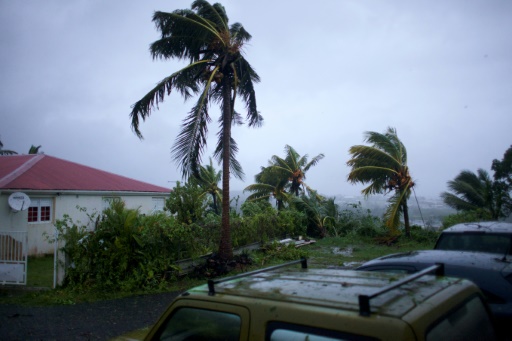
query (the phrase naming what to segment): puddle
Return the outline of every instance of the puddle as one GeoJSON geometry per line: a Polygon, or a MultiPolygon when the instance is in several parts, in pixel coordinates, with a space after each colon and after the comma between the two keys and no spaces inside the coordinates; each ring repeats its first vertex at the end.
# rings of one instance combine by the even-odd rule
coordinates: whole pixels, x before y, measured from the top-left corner
{"type": "Polygon", "coordinates": [[[333,254],[346,256],[347,257],[352,257],[353,249],[352,247],[348,247],[344,249],[341,249],[337,247],[334,247],[332,250],[333,254]]]}

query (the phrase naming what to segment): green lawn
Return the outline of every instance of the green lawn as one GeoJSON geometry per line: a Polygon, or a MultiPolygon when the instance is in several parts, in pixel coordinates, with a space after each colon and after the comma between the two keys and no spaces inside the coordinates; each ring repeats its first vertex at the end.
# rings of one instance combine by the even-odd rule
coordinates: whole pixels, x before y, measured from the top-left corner
{"type": "Polygon", "coordinates": [[[44,287],[53,288],[54,259],[53,255],[46,255],[48,256],[32,257],[28,257],[27,274],[27,287],[44,287]]]}

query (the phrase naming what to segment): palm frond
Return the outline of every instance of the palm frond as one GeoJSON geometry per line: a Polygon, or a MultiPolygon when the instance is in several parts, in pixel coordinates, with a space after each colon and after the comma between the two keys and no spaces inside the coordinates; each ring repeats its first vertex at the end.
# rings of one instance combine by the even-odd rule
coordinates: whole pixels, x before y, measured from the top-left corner
{"type": "Polygon", "coordinates": [[[158,106],[159,103],[163,102],[165,95],[170,95],[173,88],[177,89],[186,99],[191,96],[191,92],[195,93],[199,91],[199,88],[196,83],[190,81],[191,75],[196,73],[199,66],[206,62],[203,61],[191,64],[165,78],[161,81],[139,101],[132,105],[132,110],[130,114],[131,122],[131,126],[133,130],[139,138],[142,138],[142,134],[139,129],[140,119],[144,121],[150,116],[153,109],[158,106]]]}

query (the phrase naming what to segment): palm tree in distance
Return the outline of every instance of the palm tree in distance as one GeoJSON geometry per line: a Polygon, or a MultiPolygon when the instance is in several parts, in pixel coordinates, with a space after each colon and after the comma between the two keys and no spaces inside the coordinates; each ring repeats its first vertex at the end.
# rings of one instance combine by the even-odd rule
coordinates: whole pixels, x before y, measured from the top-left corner
{"type": "Polygon", "coordinates": [[[198,100],[184,120],[172,150],[173,158],[181,168],[184,177],[199,173],[201,157],[207,142],[208,123],[212,120],[209,114],[210,103],[221,105],[221,115],[219,122],[218,142],[213,156],[222,163],[222,215],[221,238],[219,248],[219,257],[225,259],[233,258],[229,215],[230,193],[229,181],[231,172],[238,178],[243,178],[242,167],[236,159],[237,146],[231,135],[231,126],[242,122],[241,115],[234,110],[237,94],[246,105],[248,125],[256,127],[261,125],[263,119],[257,110],[255,93],[253,83],[259,82],[259,76],[243,56],[242,51],[244,44],[252,38],[239,22],[228,26],[228,18],[224,8],[220,3],[211,4],[204,0],[196,0],[191,4],[191,9],[177,10],[171,13],[154,12],[153,20],[162,37],[150,45],[150,49],[153,59],[188,59],[190,64],[160,81],[157,85],[140,100],[133,105],[131,115],[131,126],[138,137],[142,138],[139,123],[149,117],[152,111],[172,90],[176,90],[186,99],[198,94],[198,100]]]}
{"type": "Polygon", "coordinates": [[[261,167],[261,172],[255,175],[255,184],[249,185],[243,190],[251,192],[253,193],[246,198],[250,201],[261,200],[268,200],[273,197],[276,201],[276,205],[278,210],[284,209],[285,203],[289,201],[291,195],[286,190],[286,185],[289,183],[288,178],[278,176],[272,167],[261,167]]]}
{"type": "Polygon", "coordinates": [[[200,166],[199,177],[196,177],[196,181],[203,191],[203,195],[207,194],[211,195],[213,204],[212,205],[214,211],[217,215],[219,213],[218,206],[219,203],[222,202],[222,190],[218,187],[218,183],[222,180],[222,172],[218,171],[214,168],[212,159],[210,157],[210,162],[207,166],[200,166]]]}
{"type": "Polygon", "coordinates": [[[443,192],[441,196],[445,204],[459,211],[469,212],[472,211],[479,213],[483,219],[490,219],[495,220],[505,217],[506,213],[503,205],[509,200],[508,191],[503,189],[499,181],[493,181],[488,172],[483,169],[478,169],[476,173],[466,170],[461,171],[455,178],[447,183],[449,190],[453,193],[447,192],[443,192]]]}
{"type": "Polygon", "coordinates": [[[306,173],[310,168],[318,164],[319,161],[324,158],[324,154],[320,154],[316,156],[310,161],[308,161],[308,155],[300,156],[295,149],[288,145],[285,145],[285,159],[276,155],[272,156],[267,167],[262,167],[260,172],[255,177],[256,184],[251,185],[245,188],[244,191],[250,191],[254,193],[247,199],[254,200],[266,198],[273,196],[277,200],[278,209],[283,208],[283,203],[291,199],[290,195],[298,196],[306,190],[311,191],[313,190],[305,183],[306,173]]]}
{"type": "Polygon", "coordinates": [[[30,149],[29,150],[28,154],[39,154],[39,150],[42,146],[40,145],[36,147],[37,146],[31,145],[30,149]]]}
{"type": "Polygon", "coordinates": [[[308,163],[308,156],[307,154],[301,157],[291,146],[287,145],[285,147],[285,158],[283,159],[275,155],[271,159],[271,167],[283,178],[287,178],[289,182],[289,192],[298,197],[304,186],[307,190],[311,190],[304,181],[306,177],[305,174],[310,168],[318,164],[319,161],[324,158],[324,154],[320,154],[316,156],[310,161],[308,163]]]}
{"type": "Polygon", "coordinates": [[[351,170],[348,176],[348,181],[352,183],[370,184],[360,192],[366,197],[372,194],[385,194],[393,192],[393,196],[388,201],[389,204],[384,214],[384,218],[387,226],[393,234],[397,234],[397,229],[400,224],[400,218],[403,213],[405,228],[405,235],[410,238],[410,227],[407,201],[411,193],[414,183],[410,175],[407,163],[407,152],[405,147],[398,137],[395,129],[389,127],[385,133],[369,132],[365,132],[365,142],[370,143],[370,146],[362,145],[355,145],[348,150],[352,157],[347,163],[351,170]]]}

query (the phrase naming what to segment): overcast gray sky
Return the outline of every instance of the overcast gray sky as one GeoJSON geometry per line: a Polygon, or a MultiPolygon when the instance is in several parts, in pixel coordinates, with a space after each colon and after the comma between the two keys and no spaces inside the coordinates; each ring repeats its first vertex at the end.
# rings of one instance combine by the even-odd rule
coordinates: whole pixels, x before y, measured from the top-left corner
{"type": "MultiPolygon", "coordinates": [[[[349,147],[363,143],[364,131],[384,132],[388,126],[395,127],[408,152],[410,172],[417,183],[417,196],[437,197],[461,170],[490,169],[492,159],[501,159],[512,141],[512,0],[403,1],[367,0],[286,1],[264,0],[253,1],[223,0],[231,23],[240,22],[253,37],[245,49],[245,56],[262,78],[256,89],[258,108],[265,120],[262,128],[235,127],[233,133],[240,150],[238,156],[246,174],[245,182],[232,181],[232,190],[240,190],[253,183],[254,177],[273,155],[283,156],[287,144],[311,158],[323,152],[326,157],[307,173],[306,182],[322,194],[339,197],[357,195],[364,186],[347,184],[349,147]]],[[[169,154],[180,125],[195,100],[184,103],[179,94],[172,94],[140,128],[146,139],[140,141],[130,128],[129,108],[163,78],[185,65],[177,61],[153,61],[148,50],[149,44],[160,37],[151,20],[153,12],[190,8],[192,0],[143,1],[99,0],[0,0],[0,138],[6,148],[26,154],[31,145],[42,145],[41,150],[46,154],[165,187],[172,187],[182,176],[169,154]]],[[[202,157],[205,164],[215,146],[217,123],[210,126],[210,150],[202,157]]]]}

